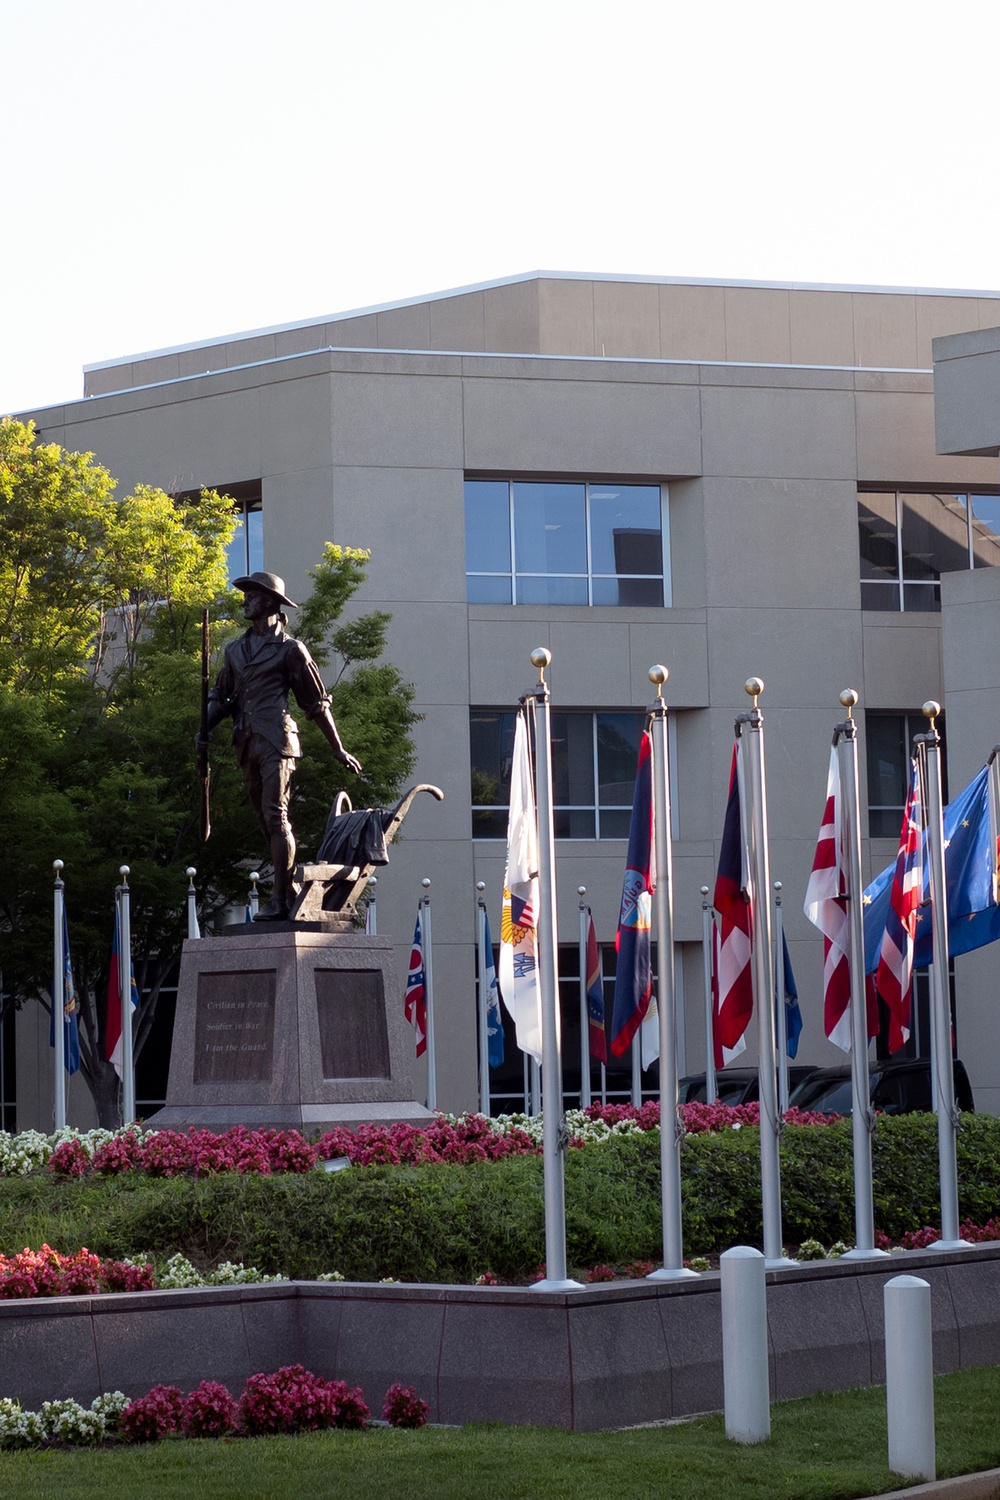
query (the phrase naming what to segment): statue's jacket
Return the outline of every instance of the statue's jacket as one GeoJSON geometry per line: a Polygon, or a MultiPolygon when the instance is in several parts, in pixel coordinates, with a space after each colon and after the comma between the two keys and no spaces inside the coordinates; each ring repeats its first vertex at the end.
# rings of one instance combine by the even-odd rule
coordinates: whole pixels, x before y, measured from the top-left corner
{"type": "Polygon", "coordinates": [[[250,629],[226,648],[223,666],[209,695],[209,712],[212,720],[231,714],[234,721],[232,738],[241,765],[252,734],[265,737],[284,757],[299,758],[301,751],[297,724],[288,711],[289,689],[306,716],[313,719],[329,708],[330,699],[307,647],[281,630],[260,636],[250,629]]]}

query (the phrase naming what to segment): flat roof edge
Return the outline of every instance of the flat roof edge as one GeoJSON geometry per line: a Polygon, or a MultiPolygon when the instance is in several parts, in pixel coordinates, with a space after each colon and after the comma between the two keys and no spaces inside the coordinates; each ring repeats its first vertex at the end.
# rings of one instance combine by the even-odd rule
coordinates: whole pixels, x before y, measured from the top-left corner
{"type": "Polygon", "coordinates": [[[292,321],[120,356],[83,365],[84,374],[135,362],[298,329],[339,322],[532,281],[565,280],[680,286],[846,293],[1000,299],[1000,290],[951,289],[865,284],[818,283],[630,274],[535,270],[322,316],[292,321]]]}

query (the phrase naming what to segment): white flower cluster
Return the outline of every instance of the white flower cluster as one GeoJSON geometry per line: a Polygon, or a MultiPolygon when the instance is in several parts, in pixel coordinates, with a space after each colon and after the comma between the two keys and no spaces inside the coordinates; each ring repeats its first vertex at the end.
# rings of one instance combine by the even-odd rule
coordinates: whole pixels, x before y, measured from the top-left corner
{"type": "Polygon", "coordinates": [[[242,1284],[261,1284],[277,1282],[288,1279],[280,1275],[266,1275],[253,1266],[247,1267],[241,1263],[223,1262],[212,1271],[200,1272],[182,1253],[177,1253],[168,1260],[164,1269],[155,1279],[158,1289],[181,1289],[205,1286],[224,1286],[242,1284]]]}
{"type": "MultiPolygon", "coordinates": [[[[644,1133],[634,1119],[629,1119],[610,1124],[602,1120],[593,1120],[580,1109],[570,1109],[565,1112],[566,1129],[571,1137],[580,1138],[588,1142],[599,1142],[614,1136],[618,1136],[644,1133]]],[[[497,1134],[506,1135],[517,1129],[527,1134],[536,1145],[541,1146],[543,1142],[544,1114],[530,1115],[517,1113],[494,1117],[490,1123],[497,1134]]]]}
{"type": "Polygon", "coordinates": [[[72,1127],[66,1127],[49,1135],[45,1135],[35,1130],[27,1130],[14,1135],[0,1130],[0,1176],[24,1176],[45,1167],[54,1150],[63,1143],[71,1140],[78,1141],[91,1160],[99,1147],[126,1131],[110,1131],[101,1127],[84,1132],[72,1127]]]}
{"type": "Polygon", "coordinates": [[[322,1273],[315,1278],[320,1282],[344,1282],[346,1278],[343,1274],[338,1271],[333,1271],[322,1273]]]}
{"type": "Polygon", "coordinates": [[[87,1408],[70,1399],[43,1402],[40,1412],[26,1411],[15,1401],[9,1398],[0,1399],[0,1449],[18,1449],[40,1446],[51,1440],[70,1445],[96,1444],[114,1431],[121,1413],[130,1401],[120,1390],[96,1398],[87,1408]]]}

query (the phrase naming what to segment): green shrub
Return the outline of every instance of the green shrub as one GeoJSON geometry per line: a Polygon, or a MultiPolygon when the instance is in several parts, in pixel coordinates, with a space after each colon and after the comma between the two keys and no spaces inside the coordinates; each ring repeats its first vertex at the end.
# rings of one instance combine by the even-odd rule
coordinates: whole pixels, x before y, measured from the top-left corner
{"type": "MultiPolygon", "coordinates": [[[[0,1184],[0,1250],[9,1254],[45,1242],[66,1254],[84,1245],[105,1258],[148,1253],[160,1264],[179,1251],[202,1269],[230,1260],[303,1279],[337,1270],[349,1279],[471,1283],[488,1268],[502,1281],[528,1280],[545,1256],[543,1159],[525,1156],[469,1166],[378,1167],[300,1176],[221,1175],[203,1179],[149,1179],[138,1174],[79,1182],[43,1176],[5,1179],[0,1184]]],[[[658,1262],[662,1252],[659,1135],[652,1132],[614,1137],[568,1153],[566,1164],[567,1259],[576,1269],[647,1259],[658,1262]]],[[[761,1244],[759,1132],[746,1128],[685,1138],[681,1153],[684,1247],[688,1256],[717,1253],[737,1243],[761,1244]]],[[[828,1126],[789,1128],[781,1140],[784,1243],[854,1241],[851,1123],[828,1126]]],[[[876,1226],[894,1237],[939,1221],[936,1120],[928,1115],[880,1119],[872,1143],[876,1226]]],[[[958,1144],[960,1215],[983,1224],[1000,1209],[1000,1120],[984,1115],[964,1116],[958,1144]]]]}

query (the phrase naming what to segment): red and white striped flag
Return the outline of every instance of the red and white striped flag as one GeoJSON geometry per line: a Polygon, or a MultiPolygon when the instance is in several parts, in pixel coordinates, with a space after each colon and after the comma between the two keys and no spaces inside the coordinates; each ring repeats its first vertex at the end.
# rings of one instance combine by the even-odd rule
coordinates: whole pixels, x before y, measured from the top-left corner
{"type": "Polygon", "coordinates": [[[714,906],[719,917],[721,929],[717,968],[718,999],[715,1016],[715,1046],[731,1059],[737,1053],[753,1012],[753,988],[751,962],[752,936],[752,907],[744,865],[740,802],[740,743],[738,739],[734,746],[729,789],[714,897],[714,906]]]}
{"type": "Polygon", "coordinates": [[[911,989],[917,914],[922,894],[921,826],[922,821],[917,763],[913,760],[910,784],[904,814],[900,841],[876,977],[876,989],[890,1011],[889,1048],[893,1053],[904,1044],[910,1035],[911,989]]]}
{"type": "MultiPolygon", "coordinates": [[[[851,988],[849,955],[850,941],[847,878],[844,858],[843,811],[836,741],[831,751],[826,801],[815,857],[807,888],[804,906],[805,915],[824,935],[824,1029],[829,1039],[846,1052],[851,1052],[851,988]]],[[[878,1033],[877,1004],[866,985],[867,1034],[869,1038],[878,1033]]]]}
{"type": "Polygon", "coordinates": [[[825,807],[812,869],[807,887],[804,908],[807,919],[823,932],[824,970],[824,1027],[827,1037],[847,1053],[851,1050],[849,943],[850,939],[842,829],[842,806],[837,748],[835,743],[831,751],[825,807]]]}
{"type": "Polygon", "coordinates": [[[719,1005],[720,985],[720,963],[721,947],[718,924],[713,916],[711,923],[711,979],[713,1010],[713,1053],[714,1065],[717,1070],[722,1069],[745,1051],[747,1046],[745,1034],[741,1035],[734,1047],[728,1048],[723,1046],[720,1037],[719,1005]]]}

